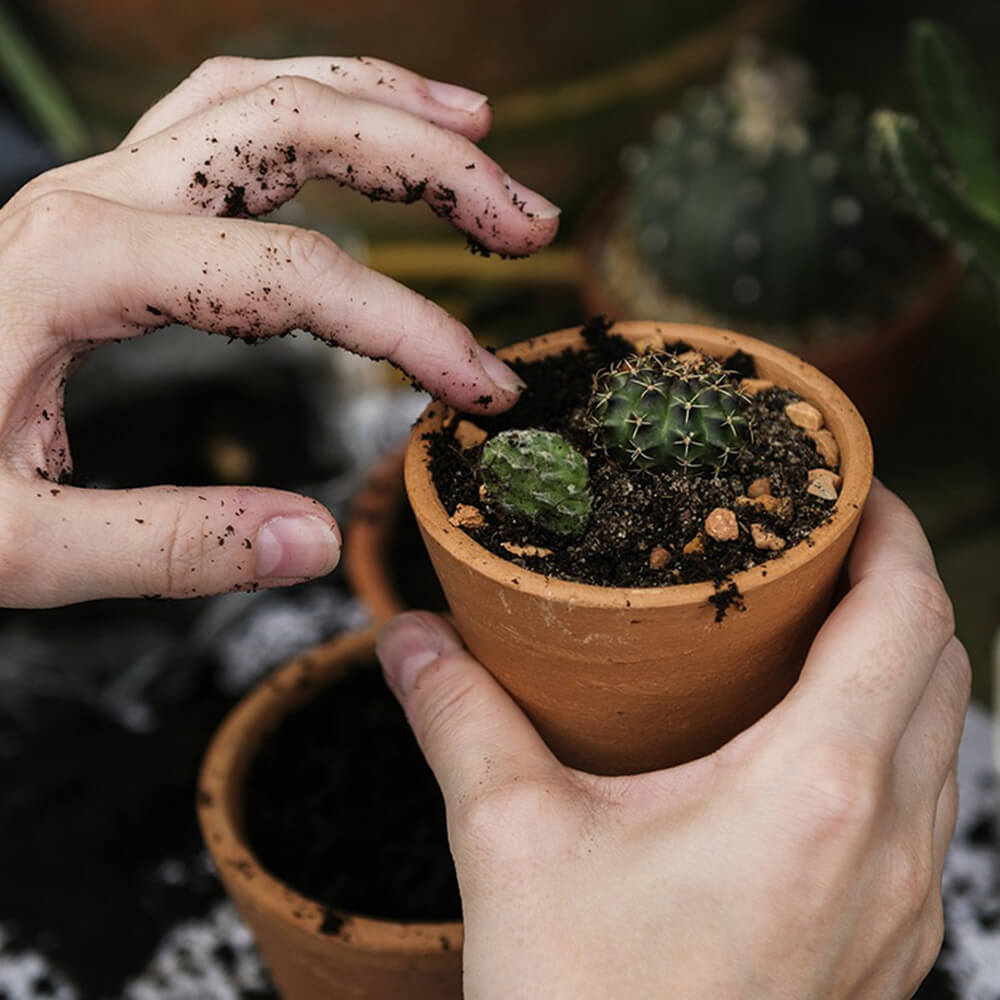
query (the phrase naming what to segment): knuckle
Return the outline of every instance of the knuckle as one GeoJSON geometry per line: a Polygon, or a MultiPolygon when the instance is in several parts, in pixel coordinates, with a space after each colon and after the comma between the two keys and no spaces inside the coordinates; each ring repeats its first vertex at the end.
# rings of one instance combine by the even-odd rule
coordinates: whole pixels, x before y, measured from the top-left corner
{"type": "Polygon", "coordinates": [[[455,819],[456,841],[468,845],[474,845],[494,855],[499,851],[508,856],[513,853],[531,856],[540,851],[543,845],[552,839],[554,810],[553,789],[549,784],[537,779],[522,780],[492,785],[466,802],[455,819]],[[518,836],[511,838],[508,833],[513,830],[518,831],[518,836]]]}
{"type": "Polygon", "coordinates": [[[891,883],[892,894],[896,907],[906,920],[913,921],[926,911],[935,876],[934,864],[929,849],[922,844],[910,843],[899,848],[894,859],[891,883]]]}
{"type": "Polygon", "coordinates": [[[809,776],[809,785],[813,798],[813,823],[815,831],[824,840],[834,837],[845,838],[852,841],[858,838],[868,839],[883,813],[885,798],[884,794],[888,779],[886,766],[880,757],[862,746],[852,745],[832,748],[814,757],[809,776]]]}
{"type": "Polygon", "coordinates": [[[163,526],[153,542],[154,547],[150,557],[142,563],[142,592],[171,597],[183,596],[190,587],[189,578],[195,578],[206,561],[206,537],[203,523],[186,510],[178,508],[165,517],[163,526]]]}
{"type": "Polygon", "coordinates": [[[290,263],[297,278],[304,282],[311,282],[322,279],[324,283],[335,282],[342,276],[349,272],[354,261],[328,237],[318,231],[294,228],[289,228],[283,231],[282,240],[286,258],[290,263]]]}
{"type": "Polygon", "coordinates": [[[963,705],[967,704],[971,696],[973,681],[973,671],[969,655],[963,643],[958,638],[953,638],[946,650],[946,662],[949,668],[949,675],[953,681],[956,700],[963,705]]]}
{"type": "Polygon", "coordinates": [[[473,680],[462,677],[460,673],[452,669],[450,657],[444,656],[428,665],[422,672],[411,696],[422,739],[434,745],[448,745],[474,713],[479,701],[478,688],[473,680]]]}
{"type": "Polygon", "coordinates": [[[919,570],[896,571],[892,583],[898,600],[906,617],[918,617],[922,627],[929,627],[941,635],[949,635],[954,633],[955,624],[954,613],[951,601],[941,582],[935,575],[919,570]]]}
{"type": "Polygon", "coordinates": [[[68,233],[88,231],[99,222],[101,215],[97,210],[100,199],[59,185],[57,177],[46,175],[35,183],[33,190],[24,189],[30,196],[19,214],[23,238],[45,245],[56,239],[61,243],[65,242],[68,233]]]}
{"type": "Polygon", "coordinates": [[[188,78],[190,82],[203,86],[214,87],[226,80],[235,72],[242,68],[249,61],[242,57],[223,55],[216,55],[204,59],[191,73],[188,78]]]}
{"type": "Polygon", "coordinates": [[[336,101],[339,97],[332,89],[326,88],[309,78],[295,75],[279,75],[263,84],[254,91],[254,98],[259,108],[270,113],[277,111],[286,112],[300,120],[304,115],[303,108],[317,101],[320,95],[327,101],[336,101]]]}

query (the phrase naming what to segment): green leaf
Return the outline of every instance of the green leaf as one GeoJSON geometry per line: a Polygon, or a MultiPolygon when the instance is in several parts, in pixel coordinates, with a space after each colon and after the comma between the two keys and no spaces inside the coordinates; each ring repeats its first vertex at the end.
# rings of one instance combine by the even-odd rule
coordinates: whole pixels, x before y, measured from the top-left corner
{"type": "Polygon", "coordinates": [[[923,19],[913,22],[909,29],[908,48],[909,67],[922,117],[928,129],[941,146],[953,169],[956,183],[983,214],[1000,219],[1000,163],[996,125],[991,105],[970,52],[964,42],[952,29],[936,21],[923,19]]]}
{"type": "Polygon", "coordinates": [[[871,116],[871,150],[878,166],[889,171],[901,189],[903,197],[911,207],[962,252],[971,253],[990,273],[994,280],[1000,282],[1000,225],[983,213],[979,205],[972,202],[965,191],[957,187],[915,118],[888,111],[880,111],[871,116]]]}

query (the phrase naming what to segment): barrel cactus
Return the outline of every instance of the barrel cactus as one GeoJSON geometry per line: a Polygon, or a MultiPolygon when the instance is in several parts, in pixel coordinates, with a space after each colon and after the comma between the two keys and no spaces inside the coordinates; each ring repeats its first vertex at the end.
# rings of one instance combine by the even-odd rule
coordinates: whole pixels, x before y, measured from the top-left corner
{"type": "Polygon", "coordinates": [[[588,468],[586,458],[558,434],[536,429],[502,431],[485,443],[481,460],[481,472],[488,496],[502,508],[558,535],[577,536],[585,530],[591,509],[588,468]]]}
{"type": "Polygon", "coordinates": [[[625,208],[625,226],[640,262],[667,292],[684,297],[713,314],[760,323],[796,324],[816,315],[846,315],[890,274],[902,270],[908,253],[904,238],[865,155],[865,119],[857,99],[822,100],[813,91],[807,67],[791,57],[767,52],[755,42],[739,47],[725,81],[716,88],[689,92],[677,110],[656,121],[650,145],[626,149],[622,161],[632,175],[625,208]]]}
{"type": "Polygon", "coordinates": [[[949,27],[931,20],[917,20],[911,25],[908,38],[908,55],[911,77],[920,110],[920,118],[885,110],[873,114],[871,125],[871,147],[875,162],[886,169],[894,179],[904,204],[932,225],[944,237],[953,241],[964,256],[976,259],[1000,285],[1000,141],[995,114],[966,45],[949,27]]]}
{"type": "Polygon", "coordinates": [[[734,378],[715,360],[698,355],[686,360],[659,350],[629,357],[596,376],[588,413],[598,441],[611,455],[627,463],[650,471],[707,467],[717,471],[748,442],[750,436],[749,401],[734,378]]]}

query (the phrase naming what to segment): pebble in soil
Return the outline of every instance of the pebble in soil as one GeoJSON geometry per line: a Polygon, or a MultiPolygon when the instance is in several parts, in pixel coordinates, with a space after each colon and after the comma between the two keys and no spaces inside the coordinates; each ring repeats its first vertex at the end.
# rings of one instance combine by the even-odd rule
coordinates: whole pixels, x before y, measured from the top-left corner
{"type": "MultiPolygon", "coordinates": [[[[490,551],[521,566],[554,577],[601,586],[644,587],[711,581],[720,586],[735,573],[778,557],[794,545],[807,541],[812,532],[829,518],[834,504],[807,492],[809,470],[828,467],[806,429],[791,423],[784,408],[801,397],[782,387],[767,388],[751,397],[752,443],[715,475],[712,470],[647,472],[620,465],[595,446],[584,416],[594,374],[633,352],[631,345],[598,319],[584,329],[585,347],[531,362],[515,361],[511,365],[528,385],[517,405],[499,417],[468,416],[491,436],[505,429],[535,427],[561,433],[588,458],[594,512],[583,535],[568,541],[502,511],[481,493],[480,447],[463,448],[454,438],[457,420],[429,436],[432,476],[447,512],[452,513],[460,503],[477,507],[484,515],[485,525],[465,530],[490,551]],[[736,540],[718,541],[705,533],[705,520],[717,507],[735,511],[740,530],[736,540]],[[773,497],[792,499],[780,512],[739,502],[752,483],[766,476],[773,497]],[[755,524],[786,542],[782,548],[758,548],[751,527],[755,524]],[[512,555],[506,546],[539,548],[550,555],[512,555]],[[670,555],[664,562],[659,549],[670,555]]],[[[751,358],[741,352],[725,360],[725,366],[745,378],[757,375],[751,358]]],[[[690,348],[678,343],[671,349],[679,354],[690,348]]]]}

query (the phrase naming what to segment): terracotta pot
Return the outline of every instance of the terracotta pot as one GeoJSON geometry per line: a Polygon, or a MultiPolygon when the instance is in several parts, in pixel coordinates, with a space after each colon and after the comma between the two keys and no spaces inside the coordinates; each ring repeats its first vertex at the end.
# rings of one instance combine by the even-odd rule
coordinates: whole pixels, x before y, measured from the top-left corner
{"type": "Polygon", "coordinates": [[[405,450],[405,444],[377,461],[351,505],[344,533],[343,566],[348,582],[355,595],[370,613],[374,623],[381,624],[406,609],[416,606],[434,611],[447,611],[447,605],[428,559],[406,498],[403,477],[405,450]]]}
{"type": "Polygon", "coordinates": [[[406,608],[406,603],[399,591],[390,568],[392,537],[404,499],[403,474],[404,448],[387,453],[376,463],[350,508],[344,534],[343,566],[349,585],[377,624],[386,621],[406,608]]]}
{"type": "MultiPolygon", "coordinates": [[[[873,332],[861,332],[821,342],[804,340],[793,349],[801,359],[825,373],[846,392],[875,434],[892,423],[907,405],[928,369],[939,325],[956,292],[963,271],[957,257],[947,246],[942,245],[937,265],[930,269],[918,295],[899,313],[873,332]],[[890,380],[884,377],[885,372],[892,372],[890,380]]],[[[611,317],[636,314],[636,305],[612,286],[604,276],[599,256],[618,214],[619,200],[604,196],[585,215],[577,237],[580,259],[578,294],[586,311],[611,317]]],[[[698,322],[713,323],[707,311],[692,305],[698,322]]],[[[767,340],[766,328],[758,331],[767,340]]]]}
{"type": "MultiPolygon", "coordinates": [[[[794,684],[810,643],[828,611],[834,589],[870,486],[873,460],[869,434],[856,408],[830,379],[784,350],[738,334],[688,324],[620,323],[613,328],[638,346],[683,341],[722,359],[741,349],[755,358],[760,375],[795,391],[820,409],[841,448],[842,489],[830,521],[777,559],[732,577],[745,601],[745,611],[731,610],[717,623],[710,583],[654,588],[606,588],[565,581],[530,572],[487,551],[449,521],[430,476],[424,434],[440,427],[449,410],[441,404],[431,404],[413,430],[406,458],[406,486],[421,531],[460,632],[467,645],[522,706],[557,755],[568,764],[597,773],[632,773],[673,765],[712,752],[773,707],[794,684]]],[[[577,328],[526,341],[500,352],[502,357],[530,360],[582,343],[577,328]]]]}
{"type": "Polygon", "coordinates": [[[354,633],[300,656],[259,685],[224,721],[207,751],[200,776],[198,810],[203,836],[228,893],[251,930],[276,985],[285,1000],[327,1000],[344,997],[372,1000],[461,1000],[461,923],[399,923],[340,912],[343,922],[335,934],[320,931],[329,914],[325,907],[295,892],[263,868],[244,838],[242,827],[244,781],[253,758],[263,739],[288,715],[350,669],[374,664],[374,630],[354,633]]]}

